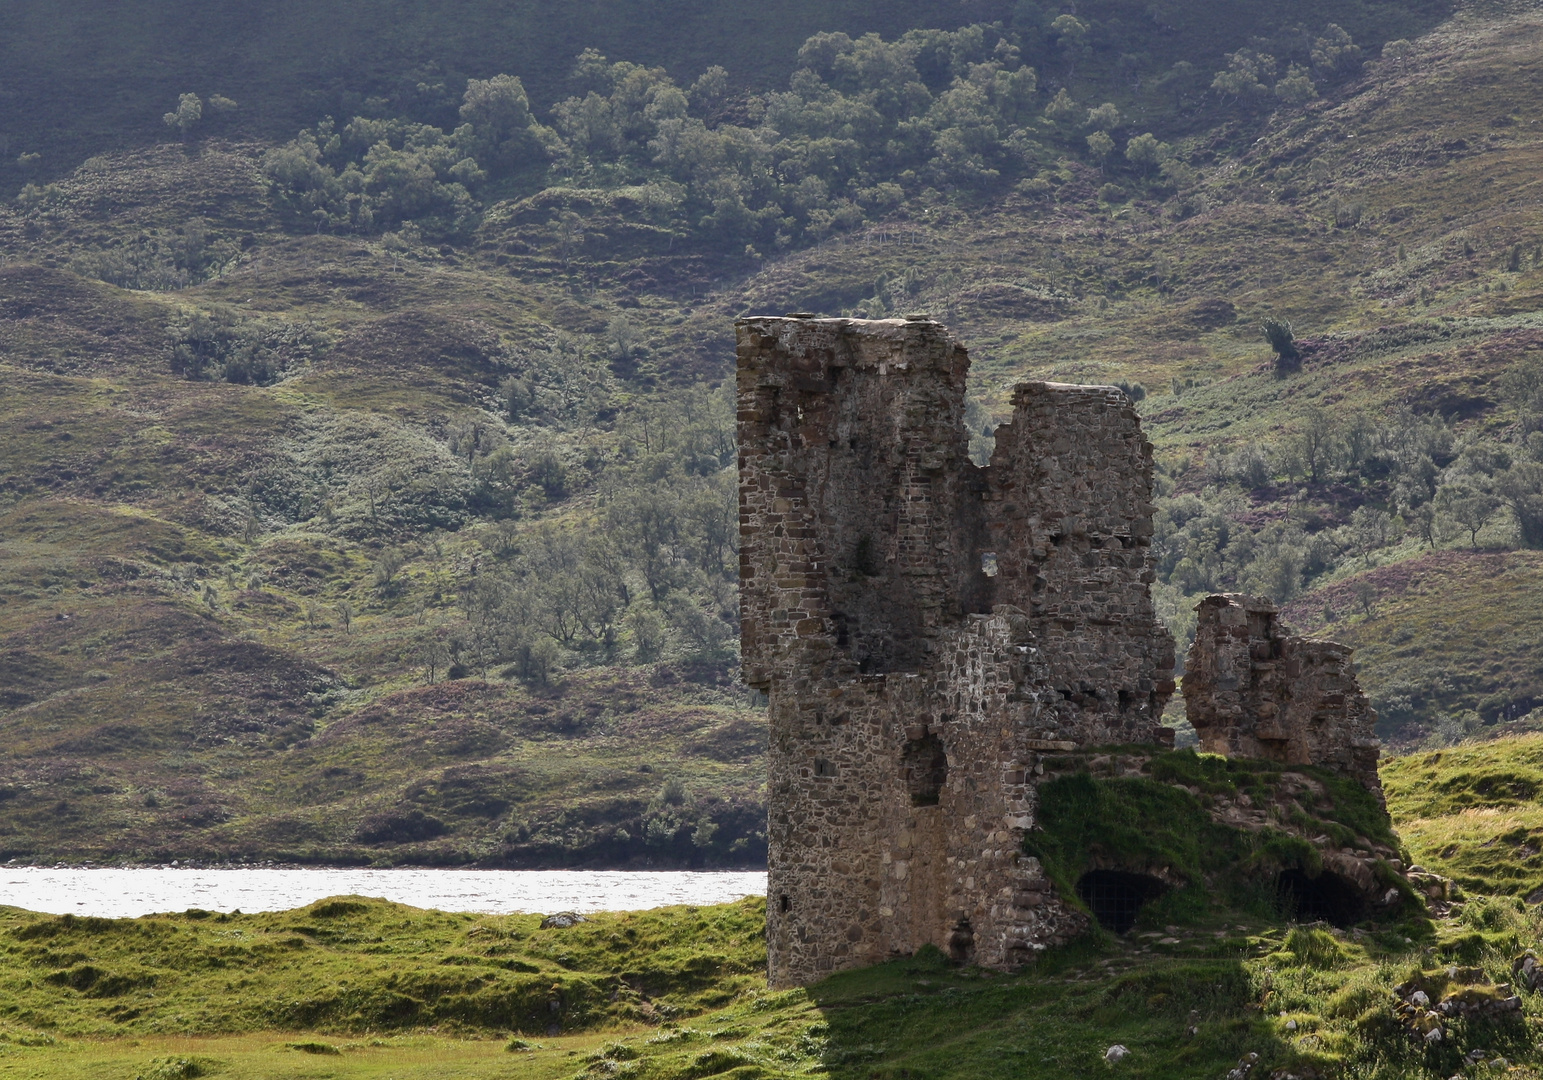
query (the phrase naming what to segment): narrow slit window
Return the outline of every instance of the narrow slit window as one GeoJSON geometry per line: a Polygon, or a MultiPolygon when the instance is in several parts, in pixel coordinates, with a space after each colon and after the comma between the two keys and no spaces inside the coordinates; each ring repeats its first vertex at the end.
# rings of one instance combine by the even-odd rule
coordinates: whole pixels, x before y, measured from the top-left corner
{"type": "Polygon", "coordinates": [[[942,790],[947,781],[948,765],[946,753],[940,739],[934,734],[927,734],[923,738],[907,742],[903,756],[903,769],[908,792],[913,806],[934,806],[939,804],[942,790]]]}

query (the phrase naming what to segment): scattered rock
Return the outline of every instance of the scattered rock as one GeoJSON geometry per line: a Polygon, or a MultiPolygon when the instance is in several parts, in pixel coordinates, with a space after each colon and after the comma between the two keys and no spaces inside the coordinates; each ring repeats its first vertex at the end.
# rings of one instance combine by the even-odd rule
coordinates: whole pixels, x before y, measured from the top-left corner
{"type": "Polygon", "coordinates": [[[541,929],[555,928],[562,929],[567,929],[573,926],[587,921],[583,916],[571,912],[561,912],[543,918],[540,924],[541,929]]]}
{"type": "Polygon", "coordinates": [[[1103,1056],[1105,1061],[1113,1064],[1121,1061],[1132,1053],[1123,1044],[1116,1044],[1109,1047],[1105,1052],[1103,1056]]]}
{"type": "Polygon", "coordinates": [[[1543,982],[1543,966],[1540,966],[1537,956],[1532,950],[1528,950],[1515,959],[1512,966],[1513,975],[1517,983],[1522,987],[1530,991],[1536,991],[1543,982]]]}
{"type": "MultiPolygon", "coordinates": [[[[1444,971],[1433,974],[1423,973],[1417,978],[1394,988],[1394,1013],[1415,1042],[1428,1047],[1435,1046],[1448,1037],[1447,1023],[1454,1019],[1499,1022],[1521,1019],[1522,1013],[1521,998],[1513,993],[1510,984],[1491,984],[1479,968],[1451,966],[1444,971]],[[1431,992],[1415,985],[1417,981],[1433,988],[1431,992]],[[1432,992],[1439,1000],[1432,1003],[1432,992]]],[[[1526,959],[1525,953],[1515,964],[1515,970],[1520,972],[1526,959]]]]}
{"type": "Polygon", "coordinates": [[[1226,1080],[1245,1080],[1252,1072],[1259,1057],[1258,1053],[1250,1052],[1239,1059],[1238,1064],[1226,1074],[1226,1080]]]}

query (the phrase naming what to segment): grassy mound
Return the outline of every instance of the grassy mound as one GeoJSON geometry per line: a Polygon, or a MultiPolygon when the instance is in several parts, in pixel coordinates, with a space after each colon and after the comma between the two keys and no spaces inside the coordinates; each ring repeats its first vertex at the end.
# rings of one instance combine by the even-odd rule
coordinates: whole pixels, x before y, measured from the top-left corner
{"type": "Polygon", "coordinates": [[[1381,770],[1390,807],[1409,850],[1419,863],[1459,882],[1463,887],[1483,893],[1527,898],[1534,903],[1543,898],[1543,810],[1539,807],[1538,792],[1543,789],[1543,735],[1525,735],[1457,746],[1446,750],[1404,756],[1385,763],[1381,770]]]}
{"type": "Polygon", "coordinates": [[[1416,981],[1434,994],[1510,981],[1511,956],[1537,939],[1543,924],[1510,901],[1472,901],[1423,943],[1275,924],[1233,912],[1126,938],[1091,938],[1047,954],[1031,970],[1008,976],[950,965],[935,949],[794,991],[765,992],[759,940],[761,902],[605,917],[565,930],[538,930],[535,917],[495,919],[424,912],[359,898],[338,898],[296,911],[268,916],[181,915],[118,921],[50,918],[6,911],[4,982],[8,997],[0,1044],[12,1074],[39,1077],[227,1075],[240,1078],[330,1075],[335,1077],[626,1076],[681,1080],[703,1077],[994,1078],[1099,1075],[1111,1044],[1131,1050],[1119,1071],[1142,1078],[1215,1078],[1254,1054],[1261,1070],[1323,1076],[1445,1078],[1475,1049],[1530,1064],[1543,998],[1524,991],[1524,1016],[1498,1023],[1452,1023],[1450,1041],[1428,1052],[1397,1025],[1392,988],[1416,981]]]}
{"type": "Polygon", "coordinates": [[[512,1032],[542,1036],[694,1016],[728,1001],[764,980],[764,901],[753,899],[721,907],[660,909],[644,913],[595,916],[574,926],[541,928],[541,916],[488,916],[438,913],[361,897],[338,897],[292,911],[254,916],[197,911],[129,920],[40,916],[8,908],[0,916],[7,957],[0,975],[9,1022],[61,1037],[175,1033],[197,1035],[284,1030],[353,1034],[429,1028],[460,1032],[512,1032]]]}
{"type": "MultiPolygon", "coordinates": [[[[1063,896],[1076,897],[1078,880],[1086,871],[1112,868],[1149,875],[1171,887],[1141,908],[1137,926],[1147,930],[1213,918],[1218,911],[1236,911],[1267,919],[1279,915],[1276,880],[1281,871],[1298,870],[1315,878],[1324,870],[1324,855],[1342,848],[1393,858],[1399,843],[1388,818],[1372,794],[1354,782],[1322,770],[1304,767],[1288,769],[1258,761],[1234,760],[1189,751],[1157,752],[1141,746],[1046,757],[1047,780],[1038,788],[1039,818],[1025,848],[1040,859],[1063,896]]],[[[1398,878],[1384,861],[1376,869],[1385,886],[1398,887],[1398,878]]],[[[1384,923],[1414,913],[1406,905],[1384,913],[1384,923]]],[[[1425,934],[1417,921],[1397,933],[1425,934]]]]}

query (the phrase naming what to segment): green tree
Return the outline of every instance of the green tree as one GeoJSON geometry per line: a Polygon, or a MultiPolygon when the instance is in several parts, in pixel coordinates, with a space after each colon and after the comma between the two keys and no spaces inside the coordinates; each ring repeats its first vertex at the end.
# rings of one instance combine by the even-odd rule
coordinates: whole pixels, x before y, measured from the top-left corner
{"type": "Polygon", "coordinates": [[[1328,23],[1322,35],[1314,41],[1311,53],[1313,66],[1327,74],[1344,74],[1359,66],[1362,58],[1362,50],[1353,41],[1350,34],[1336,24],[1328,23]]]}
{"type": "Polygon", "coordinates": [[[1099,165],[1101,172],[1106,160],[1115,147],[1114,141],[1105,131],[1099,130],[1088,136],[1086,140],[1091,156],[1099,165]]]}
{"type": "Polygon", "coordinates": [[[1228,55],[1228,69],[1216,73],[1211,88],[1224,100],[1250,102],[1260,100],[1269,93],[1270,88],[1267,84],[1275,75],[1277,60],[1272,56],[1245,49],[1228,55]]]}
{"type": "Polygon", "coordinates": [[[175,128],[184,139],[203,116],[203,101],[193,92],[180,95],[176,109],[163,115],[163,122],[169,127],[175,128]]]}
{"type": "Polygon", "coordinates": [[[1083,115],[1083,108],[1075,100],[1064,85],[1046,106],[1043,115],[1059,127],[1073,129],[1083,115]]]}
{"type": "Polygon", "coordinates": [[[693,84],[689,93],[690,102],[693,109],[706,117],[718,112],[728,95],[729,87],[728,72],[722,66],[712,65],[693,84]]]}
{"type": "Polygon", "coordinates": [[[1171,155],[1171,149],[1168,144],[1158,141],[1152,133],[1148,132],[1130,139],[1125,150],[1125,156],[1129,162],[1149,174],[1157,169],[1171,155]]]}
{"type": "Polygon", "coordinates": [[[1487,491],[1465,486],[1443,486],[1438,493],[1436,508],[1469,533],[1471,547],[1477,551],[1477,534],[1493,520],[1502,505],[1501,500],[1487,491]]]}
{"type": "Polygon", "coordinates": [[[1106,102],[1099,106],[1088,110],[1086,125],[1092,128],[1107,131],[1119,128],[1122,118],[1116,105],[1110,102],[1106,102]]]}
{"type": "Polygon", "coordinates": [[[1067,64],[1067,80],[1075,77],[1076,63],[1091,53],[1088,26],[1071,14],[1062,14],[1052,21],[1050,27],[1051,33],[1055,36],[1057,46],[1067,64]]]}
{"type": "Polygon", "coordinates": [[[1277,375],[1282,375],[1298,370],[1301,365],[1301,352],[1296,344],[1292,324],[1285,320],[1270,317],[1265,319],[1261,325],[1261,330],[1275,354],[1275,368],[1277,375]]]}
{"type": "Polygon", "coordinates": [[[1307,470],[1309,480],[1316,483],[1326,476],[1336,457],[1339,449],[1339,441],[1333,420],[1325,410],[1313,407],[1308,413],[1296,441],[1301,459],[1307,470]]]}
{"type": "Polygon", "coordinates": [[[1276,82],[1274,89],[1275,96],[1287,105],[1301,105],[1318,97],[1318,92],[1312,80],[1310,70],[1291,63],[1285,75],[1276,82]]]}
{"type": "Polygon", "coordinates": [[[658,658],[666,642],[666,625],[659,613],[651,607],[635,606],[625,616],[625,625],[632,639],[637,662],[646,663],[658,658]]]}
{"type": "MultiPolygon", "coordinates": [[[[1535,549],[1543,548],[1543,463],[1523,460],[1514,463],[1496,479],[1496,493],[1511,512],[1517,526],[1520,540],[1523,546],[1535,549]]],[[[1532,441],[1536,442],[1538,438],[1535,434],[1532,441]]]]}
{"type": "Polygon", "coordinates": [[[1384,59],[1396,62],[1402,70],[1413,57],[1415,53],[1413,45],[1406,39],[1401,38],[1385,42],[1382,48],[1381,54],[1384,59]]]}
{"type": "Polygon", "coordinates": [[[562,145],[555,132],[536,121],[521,80],[516,76],[501,74],[487,80],[469,79],[459,112],[462,123],[469,126],[469,149],[478,160],[501,174],[536,165],[544,167],[550,158],[561,152],[562,145]]]}

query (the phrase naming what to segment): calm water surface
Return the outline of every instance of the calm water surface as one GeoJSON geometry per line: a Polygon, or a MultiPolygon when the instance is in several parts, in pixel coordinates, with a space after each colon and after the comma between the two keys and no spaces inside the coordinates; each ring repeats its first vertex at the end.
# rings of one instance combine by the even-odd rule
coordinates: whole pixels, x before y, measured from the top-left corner
{"type": "Polygon", "coordinates": [[[49,913],[107,917],[126,917],[190,909],[254,912],[284,910],[306,905],[327,897],[348,894],[378,897],[422,908],[500,914],[636,910],[676,904],[712,905],[766,892],[766,872],[505,871],[403,868],[383,869],[245,869],[103,868],[83,869],[0,866],[0,904],[49,913]]]}

